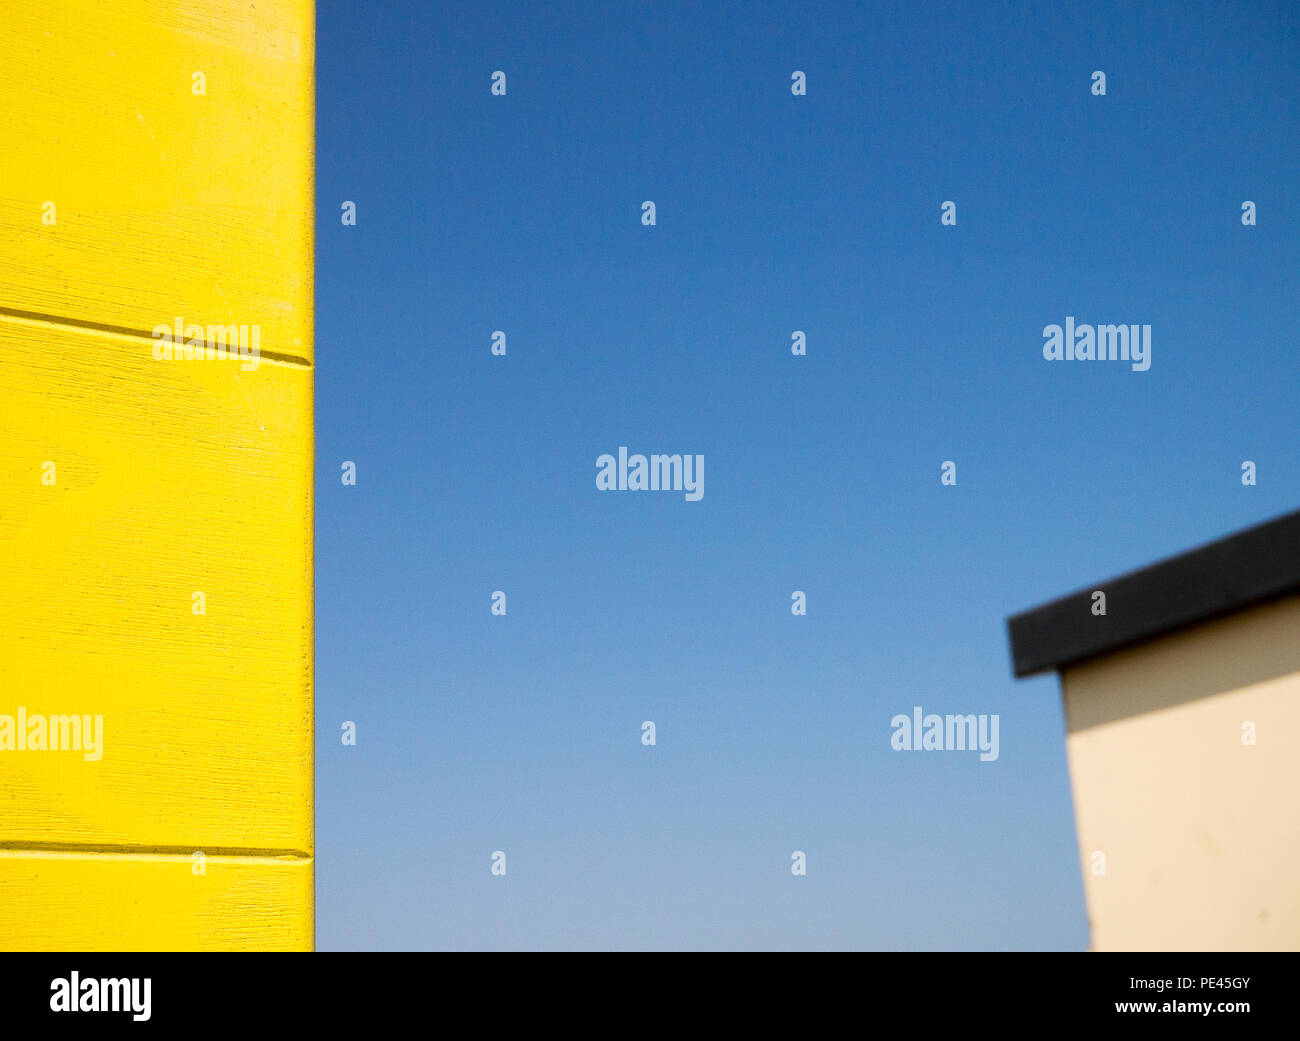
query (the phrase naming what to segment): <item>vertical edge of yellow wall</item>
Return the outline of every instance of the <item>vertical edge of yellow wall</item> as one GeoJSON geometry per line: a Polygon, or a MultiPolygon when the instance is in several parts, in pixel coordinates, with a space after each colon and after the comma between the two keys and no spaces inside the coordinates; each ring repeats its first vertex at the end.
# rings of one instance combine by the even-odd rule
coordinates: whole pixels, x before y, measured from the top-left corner
{"type": "Polygon", "coordinates": [[[316,385],[315,352],[316,342],[315,274],[317,201],[316,196],[317,86],[316,60],[317,48],[317,0],[307,0],[308,53],[310,57],[310,76],[306,104],[310,152],[306,168],[308,205],[307,252],[307,270],[304,275],[312,367],[310,373],[309,414],[306,418],[307,452],[307,472],[309,562],[307,607],[309,612],[310,653],[309,668],[309,733],[308,747],[310,783],[308,812],[312,856],[308,864],[309,882],[306,895],[308,904],[306,950],[315,952],[316,946],[316,792],[315,625],[315,580],[316,440],[315,433],[316,385]]]}
{"type": "MultiPolygon", "coordinates": [[[[59,950],[194,949],[274,949],[315,950],[315,731],[314,678],[315,505],[314,368],[307,367],[310,389],[303,414],[295,418],[305,426],[305,451],[289,465],[305,467],[307,509],[301,519],[306,546],[306,624],[311,637],[305,652],[307,733],[302,736],[308,769],[303,799],[310,839],[306,857],[208,856],[200,874],[189,856],[134,852],[0,850],[0,948],[22,941],[24,947],[59,950]]],[[[284,3],[300,12],[304,50],[310,73],[297,87],[308,95],[302,101],[303,134],[302,179],[290,187],[305,206],[304,214],[286,214],[306,237],[297,286],[291,295],[310,338],[314,341],[315,177],[315,84],[316,14],[314,0],[261,0],[266,4],[284,3]]],[[[103,321],[96,308],[42,308],[71,323],[103,321]]],[[[145,12],[158,6],[154,1],[120,0],[112,15],[119,18],[127,2],[145,12]]],[[[300,351],[310,362],[314,342],[300,351]]],[[[264,342],[266,350],[283,349],[280,343],[264,342]]]]}

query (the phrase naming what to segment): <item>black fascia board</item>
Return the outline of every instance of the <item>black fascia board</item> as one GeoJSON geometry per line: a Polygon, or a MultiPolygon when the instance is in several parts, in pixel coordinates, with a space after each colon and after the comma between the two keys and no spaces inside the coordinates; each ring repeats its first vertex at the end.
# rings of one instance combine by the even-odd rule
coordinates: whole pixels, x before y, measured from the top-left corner
{"type": "Polygon", "coordinates": [[[1300,511],[1296,511],[1069,595],[1007,618],[1007,626],[1014,676],[1023,677],[1050,670],[1056,670],[1266,601],[1300,591],[1300,511]],[[1098,589],[1106,593],[1106,615],[1093,615],[1093,593],[1098,589]]]}

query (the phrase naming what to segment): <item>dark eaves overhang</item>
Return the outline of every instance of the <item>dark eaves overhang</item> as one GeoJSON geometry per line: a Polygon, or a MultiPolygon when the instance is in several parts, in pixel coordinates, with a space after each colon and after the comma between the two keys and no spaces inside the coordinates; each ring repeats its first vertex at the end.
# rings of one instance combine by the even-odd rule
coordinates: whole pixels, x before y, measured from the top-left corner
{"type": "Polygon", "coordinates": [[[1014,676],[1021,677],[1058,669],[1276,598],[1300,592],[1300,511],[1296,511],[1129,573],[1010,617],[1007,622],[1014,676]],[[1106,615],[1092,615],[1093,593],[1099,589],[1105,593],[1106,615]]]}

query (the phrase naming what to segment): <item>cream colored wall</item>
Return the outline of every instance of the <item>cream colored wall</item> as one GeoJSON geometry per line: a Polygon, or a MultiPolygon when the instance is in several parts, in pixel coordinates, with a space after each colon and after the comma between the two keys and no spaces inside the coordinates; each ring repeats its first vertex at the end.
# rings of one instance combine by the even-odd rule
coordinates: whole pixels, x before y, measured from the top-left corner
{"type": "Polygon", "coordinates": [[[1300,597],[1294,597],[1187,630],[1066,670],[1063,675],[1070,768],[1080,852],[1094,950],[1300,950],[1300,597]],[[1254,723],[1257,744],[1243,744],[1243,724],[1254,723]],[[1095,873],[1094,851],[1104,852],[1106,874],[1095,873]]]}

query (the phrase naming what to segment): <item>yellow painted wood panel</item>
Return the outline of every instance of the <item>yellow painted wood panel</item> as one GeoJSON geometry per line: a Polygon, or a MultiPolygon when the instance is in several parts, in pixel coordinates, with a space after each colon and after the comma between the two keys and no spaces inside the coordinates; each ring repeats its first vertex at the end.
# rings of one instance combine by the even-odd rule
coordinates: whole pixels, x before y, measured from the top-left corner
{"type": "Polygon", "coordinates": [[[0,945],[18,949],[303,948],[312,944],[312,474],[314,5],[310,0],[44,0],[6,6],[0,81],[0,945]],[[258,335],[259,358],[159,359],[150,331],[179,319],[187,326],[246,326],[258,335]],[[195,849],[208,854],[203,876],[190,871],[195,849]],[[51,749],[56,734],[80,747],[51,749]]]}
{"type": "Polygon", "coordinates": [[[159,856],[92,856],[61,854],[14,854],[0,851],[0,950],[303,950],[313,946],[312,865],[307,861],[204,856],[201,874],[196,874],[193,855],[159,856]]]}
{"type": "Polygon", "coordinates": [[[3,5],[4,60],[0,64],[0,251],[0,308],[82,320],[147,332],[178,317],[198,323],[257,323],[265,350],[312,358],[314,88],[314,4],[309,0],[42,0],[3,5]],[[54,202],[55,224],[42,224],[45,202],[54,202]],[[206,95],[193,94],[195,72],[203,73],[206,95]]]}
{"type": "Polygon", "coordinates": [[[250,373],[239,360],[157,361],[150,340],[0,317],[0,714],[103,716],[104,740],[98,761],[65,751],[0,751],[0,848],[73,841],[94,846],[147,845],[311,851],[312,715],[311,511],[312,491],[311,370],[264,361],[250,373]],[[203,593],[206,614],[195,615],[195,592],[203,593]],[[43,483],[46,463],[54,463],[54,485],[43,483]]]}

